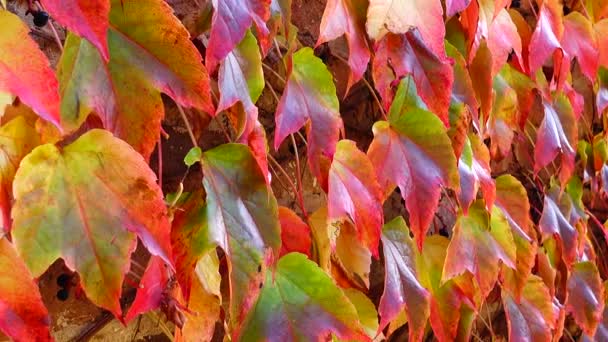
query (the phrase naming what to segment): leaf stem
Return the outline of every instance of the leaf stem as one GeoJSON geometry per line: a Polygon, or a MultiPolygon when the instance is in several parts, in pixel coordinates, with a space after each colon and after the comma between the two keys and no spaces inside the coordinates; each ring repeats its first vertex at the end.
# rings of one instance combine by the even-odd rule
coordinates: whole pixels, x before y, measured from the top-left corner
{"type": "Polygon", "coordinates": [[[285,84],[287,83],[285,78],[283,77],[274,70],[271,67],[264,63],[262,63],[262,66],[267,70],[271,72],[276,78],[280,80],[285,84]]]}
{"type": "MultiPolygon", "coordinates": [[[[296,175],[297,175],[296,179],[298,187],[298,191],[301,195],[303,193],[302,174],[301,175],[300,159],[296,141],[294,135],[290,134],[291,141],[293,146],[296,159],[296,175]]],[[[303,210],[304,215],[307,219],[308,215],[305,212],[304,208],[303,210]]],[[[302,202],[302,207],[303,205],[303,200],[302,202]]]]}
{"type": "Polygon", "coordinates": [[[186,127],[192,143],[194,147],[198,147],[198,144],[193,132],[192,128],[186,115],[181,105],[177,103],[176,104],[179,112],[186,127]]]}
{"type": "Polygon", "coordinates": [[[274,163],[277,168],[285,177],[289,185],[290,185],[294,192],[294,196],[296,197],[296,202],[300,208],[305,219],[308,219],[308,214],[305,208],[302,193],[298,191],[298,189],[291,179],[287,172],[285,170],[272,155],[268,154],[268,160],[269,160],[274,163]]]}
{"type": "MultiPolygon", "coordinates": [[[[61,52],[63,53],[64,49],[63,44],[60,39],[58,35],[57,31],[51,19],[50,21],[49,19],[48,24],[49,24],[54,37],[57,44],[61,52]]],[[[46,10],[42,4],[38,1],[34,1],[39,10],[42,10],[46,12],[46,10]]]]}
{"type": "Polygon", "coordinates": [[[158,161],[158,183],[161,190],[162,192],[163,184],[163,160],[162,143],[162,139],[163,137],[161,132],[159,132],[159,137],[157,145],[158,161]]]}

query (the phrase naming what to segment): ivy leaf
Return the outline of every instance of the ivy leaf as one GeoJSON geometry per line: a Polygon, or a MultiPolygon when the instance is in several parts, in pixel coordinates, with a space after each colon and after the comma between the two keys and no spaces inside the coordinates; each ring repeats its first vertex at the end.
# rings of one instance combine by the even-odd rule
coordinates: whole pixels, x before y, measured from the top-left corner
{"type": "Polygon", "coordinates": [[[375,174],[374,168],[367,155],[358,149],[355,142],[350,140],[342,140],[337,143],[336,152],[329,171],[328,210],[328,219],[332,221],[340,221],[347,217],[353,222],[359,241],[365,244],[374,256],[378,258],[378,248],[383,222],[382,193],[375,174]]]}
{"type": "Polygon", "coordinates": [[[349,51],[349,58],[348,63],[351,70],[346,90],[347,94],[351,86],[362,78],[367,68],[368,63],[370,59],[370,53],[365,28],[367,5],[367,0],[331,0],[327,2],[321,21],[319,37],[316,45],[318,46],[323,43],[333,40],[345,34],[348,43],[349,51]]]}
{"type": "Polygon", "coordinates": [[[445,26],[443,20],[443,8],[440,0],[422,0],[404,1],[382,0],[370,0],[367,15],[367,32],[372,39],[379,41],[386,33],[403,34],[409,31],[412,27],[416,27],[420,32],[421,38],[429,47],[432,53],[440,57],[445,56],[444,42],[445,32],[445,26]]]}
{"type": "Polygon", "coordinates": [[[564,31],[564,26],[562,16],[562,6],[558,0],[547,0],[542,3],[538,16],[536,27],[532,35],[529,47],[529,72],[532,76],[553,53],[557,48],[561,48],[561,41],[564,31]]]}
{"type": "Polygon", "coordinates": [[[7,123],[0,127],[0,201],[2,232],[9,233],[11,226],[11,218],[10,214],[13,200],[13,194],[12,189],[14,176],[21,161],[30,151],[40,143],[38,135],[32,122],[31,124],[24,116],[18,116],[7,123]]]}
{"type": "Polygon", "coordinates": [[[604,289],[597,266],[593,262],[587,261],[575,263],[572,267],[572,271],[567,283],[568,294],[565,305],[568,313],[572,314],[576,322],[588,336],[593,336],[602,318],[602,314],[604,309],[604,289]]]}
{"type": "Polygon", "coordinates": [[[378,318],[378,314],[373,302],[363,293],[352,288],[344,289],[344,293],[349,299],[356,309],[358,314],[359,319],[368,337],[372,339],[375,337],[379,329],[378,318]]]}
{"type": "Polygon", "coordinates": [[[502,8],[494,18],[489,28],[487,43],[488,47],[492,54],[492,60],[491,75],[496,75],[507,61],[510,54],[513,52],[523,66],[522,55],[522,42],[516,26],[511,17],[506,9],[502,8]]]}
{"type": "Polygon", "coordinates": [[[578,248],[579,235],[576,226],[576,222],[571,221],[572,203],[570,196],[566,193],[560,196],[560,191],[557,187],[553,187],[547,193],[544,200],[543,212],[539,222],[539,227],[545,241],[550,236],[555,237],[561,246],[563,258],[566,264],[570,265],[576,260],[579,253],[578,248]]]}
{"type": "MultiPolygon", "coordinates": [[[[367,246],[359,240],[358,233],[353,225],[348,221],[338,225],[332,224],[328,225],[328,233],[332,235],[330,239],[334,240],[333,236],[336,235],[334,252],[331,256],[332,266],[332,273],[336,279],[344,278],[348,279],[349,288],[353,283],[363,288],[369,288],[370,284],[370,273],[372,261],[372,254],[367,246]],[[331,230],[335,228],[335,233],[331,230]]],[[[337,285],[341,285],[339,281],[337,285]]]]}
{"type": "Polygon", "coordinates": [[[107,40],[107,34],[109,23],[110,1],[106,0],[41,0],[44,7],[52,17],[68,29],[91,42],[99,51],[105,61],[109,61],[109,52],[107,40]]]}
{"type": "Polygon", "coordinates": [[[291,252],[298,252],[311,257],[311,247],[312,249],[311,232],[310,227],[295,213],[290,208],[280,206],[278,212],[281,228],[281,246],[280,257],[291,252]]]}
{"type": "Polygon", "coordinates": [[[576,58],[584,74],[591,82],[595,81],[599,65],[599,59],[598,44],[592,24],[584,15],[579,12],[570,12],[564,19],[564,32],[562,41],[562,45],[567,57],[570,59],[576,58]]]}
{"type": "MultiPolygon", "coordinates": [[[[606,297],[605,299],[604,308],[604,312],[603,312],[601,321],[598,326],[596,330],[595,334],[592,339],[590,336],[586,335],[583,337],[582,341],[588,342],[595,341],[605,341],[608,337],[608,308],[606,305],[606,297]]],[[[608,286],[608,282],[604,282],[604,297],[608,294],[607,290],[608,286]]]]}
{"type": "Polygon", "coordinates": [[[379,303],[379,312],[381,317],[380,328],[381,330],[396,317],[404,307],[409,323],[409,341],[422,341],[425,326],[430,314],[430,294],[420,283],[417,278],[416,264],[417,252],[416,245],[410,237],[410,232],[402,217],[398,217],[385,225],[383,231],[382,239],[385,264],[385,280],[384,291],[379,303]]]}
{"type": "Polygon", "coordinates": [[[509,328],[509,340],[514,341],[544,341],[548,342],[552,341],[552,329],[555,329],[556,318],[552,302],[552,297],[542,279],[536,276],[531,276],[526,283],[520,300],[507,291],[502,291],[502,300],[506,315],[509,328]]]}
{"type": "Polygon", "coordinates": [[[159,308],[163,299],[163,294],[168,283],[169,279],[169,274],[165,264],[161,258],[152,256],[142,277],[137,290],[136,296],[124,319],[125,324],[127,324],[134,318],[143,313],[159,308]]]}
{"type": "MultiPolygon", "coordinates": [[[[435,115],[424,110],[415,108],[405,113],[392,117],[391,122],[379,121],[373,126],[374,138],[367,153],[376,170],[379,184],[385,196],[391,193],[396,185],[399,187],[409,213],[409,222],[420,249],[425,235],[431,222],[438,203],[441,191],[440,186],[450,186],[457,189],[459,182],[456,161],[445,127],[435,115]]],[[[395,103],[404,103],[396,100],[405,95],[406,90],[403,81],[397,93],[395,103]]],[[[399,108],[394,110],[399,113],[399,108]]]]}
{"type": "Polygon", "coordinates": [[[218,84],[220,91],[220,97],[217,109],[216,114],[222,112],[240,101],[247,115],[245,119],[245,123],[238,133],[239,136],[245,138],[253,131],[258,115],[258,110],[255,104],[262,92],[265,85],[260,52],[255,38],[251,32],[247,31],[242,41],[225,57],[220,66],[218,77],[218,84]]]}
{"type": "MultiPolygon", "coordinates": [[[[461,102],[466,104],[471,112],[476,114],[479,106],[475,93],[467,64],[461,53],[451,44],[447,41],[446,46],[446,52],[448,57],[452,58],[454,62],[453,69],[454,81],[452,87],[451,98],[452,102],[461,102]]],[[[449,128],[453,128],[452,123],[449,128]]]]}
{"type": "Polygon", "coordinates": [[[201,257],[216,247],[209,239],[209,231],[206,206],[204,200],[204,195],[202,191],[195,191],[194,193],[182,194],[183,199],[177,203],[173,218],[171,232],[171,241],[176,269],[176,277],[179,283],[184,297],[187,302],[190,298],[190,291],[195,268],[201,257]]]}
{"type": "Polygon", "coordinates": [[[238,340],[245,341],[278,340],[307,341],[317,341],[331,332],[335,334],[342,339],[368,340],[360,325],[356,310],[342,291],[335,285],[330,277],[313,262],[307,259],[305,255],[297,253],[290,253],[283,257],[278,262],[273,276],[269,271],[266,276],[266,281],[257,302],[244,322],[242,331],[240,331],[238,340]]]}
{"type": "Polygon", "coordinates": [[[165,113],[159,90],[164,92],[182,106],[198,108],[214,114],[214,109],[211,101],[208,75],[201,61],[202,57],[192,43],[187,31],[173,14],[170,6],[161,0],[112,0],[108,38],[110,60],[106,65],[98,51],[87,41],[70,34],[66,40],[65,49],[58,67],[62,98],[61,113],[63,127],[70,132],[77,129],[92,111],[99,116],[105,128],[129,143],[147,159],[153,150],[159,135],[161,121],[165,113]]]}
{"type": "Polygon", "coordinates": [[[578,140],[577,125],[573,110],[569,100],[565,95],[561,94],[556,97],[553,104],[543,100],[544,117],[538,129],[535,150],[535,172],[537,173],[544,167],[551,163],[560,152],[561,154],[561,168],[559,177],[562,184],[566,183],[572,174],[574,167],[574,161],[576,154],[576,145],[578,140]]]}
{"type": "Polygon", "coordinates": [[[233,322],[240,322],[255,300],[259,292],[259,283],[264,281],[266,267],[271,256],[278,256],[280,251],[280,231],[277,202],[265,180],[265,176],[259,167],[255,158],[247,146],[239,144],[225,144],[203,153],[202,165],[204,175],[203,184],[207,194],[207,213],[209,228],[209,240],[214,242],[223,249],[228,257],[231,295],[230,308],[230,316],[233,322]]]}
{"type": "Polygon", "coordinates": [[[124,275],[129,269],[129,258],[136,245],[136,234],[152,254],[160,256],[166,263],[171,263],[171,248],[169,244],[169,225],[162,193],[156,182],[156,178],[141,156],[127,144],[106,131],[94,129],[86,133],[70,144],[61,149],[51,144],[39,146],[23,159],[15,176],[13,187],[15,202],[12,212],[13,222],[12,230],[15,246],[35,277],[39,276],[57,259],[61,257],[69,268],[78,272],[88,298],[94,303],[113,312],[119,318],[121,310],[119,301],[124,275]]]}
{"type": "MultiPolygon", "coordinates": [[[[191,297],[188,303],[188,310],[191,312],[186,312],[186,322],[181,330],[176,329],[176,337],[178,333],[182,341],[212,341],[216,324],[220,318],[221,307],[220,302],[220,298],[206,291],[200,281],[195,280],[192,285],[191,297]]],[[[177,337],[175,341],[181,341],[177,337]]]]}
{"type": "Polygon", "coordinates": [[[208,69],[213,72],[220,61],[224,59],[243,38],[252,24],[255,23],[258,32],[261,36],[265,36],[269,33],[266,23],[270,17],[270,6],[271,0],[214,0],[212,3],[214,8],[209,41],[206,52],[206,64],[208,69]]]}
{"type": "Polygon", "coordinates": [[[476,288],[472,285],[474,281],[470,274],[464,274],[441,283],[442,271],[449,242],[448,238],[438,235],[431,235],[425,242],[421,256],[417,260],[418,280],[431,292],[430,319],[430,324],[436,337],[441,341],[456,340],[460,334],[467,335],[466,331],[472,322],[473,313],[476,307],[473,301],[476,288]]]}
{"type": "Polygon", "coordinates": [[[443,272],[443,281],[450,279],[467,271],[474,275],[481,292],[481,297],[486,297],[492,289],[498,277],[500,261],[510,268],[515,268],[516,260],[516,252],[511,231],[506,221],[500,220],[494,215],[490,218],[483,202],[478,200],[470,207],[467,215],[461,215],[456,222],[452,238],[448,247],[443,272]]]}
{"type": "Polygon", "coordinates": [[[480,186],[488,209],[491,209],[496,195],[496,188],[495,183],[491,176],[490,161],[489,151],[483,142],[475,134],[470,134],[465,141],[464,147],[458,165],[460,181],[460,188],[459,201],[464,212],[466,213],[470,205],[476,198],[478,190],[480,186]]]}
{"type": "MultiPolygon", "coordinates": [[[[435,113],[447,127],[449,123],[448,113],[450,101],[450,92],[454,79],[452,68],[452,61],[443,54],[438,54],[429,48],[422,39],[418,30],[411,30],[401,35],[389,34],[380,42],[377,48],[377,53],[381,55],[386,54],[387,59],[394,69],[395,77],[400,78],[407,75],[411,75],[415,82],[418,93],[431,112],[435,113]]],[[[379,89],[380,93],[386,93],[385,89],[379,89]]],[[[387,68],[388,63],[382,67],[387,68]]]]}
{"type": "Polygon", "coordinates": [[[506,288],[514,294],[515,298],[519,299],[531,273],[536,260],[536,255],[537,247],[535,230],[532,229],[532,222],[529,215],[530,207],[526,190],[520,182],[514,177],[510,175],[502,175],[496,179],[496,197],[495,206],[501,213],[507,221],[511,228],[516,248],[516,267],[514,270],[509,268],[503,268],[504,278],[503,287],[506,288]]]}
{"type": "Polygon", "coordinates": [[[41,117],[59,127],[60,116],[59,105],[58,83],[55,74],[51,68],[48,60],[37,44],[29,35],[29,28],[21,21],[19,17],[5,10],[0,10],[0,20],[3,24],[3,33],[0,37],[0,92],[6,92],[18,96],[20,100],[29,106],[41,117]],[[23,63],[24,59],[28,63],[23,63]]]}
{"type": "Polygon", "coordinates": [[[6,238],[0,238],[0,300],[2,304],[0,308],[0,331],[17,341],[51,341],[50,328],[50,318],[42,300],[38,286],[34,281],[32,275],[11,244],[6,238]]]}
{"type": "Polygon", "coordinates": [[[335,152],[337,142],[343,129],[343,125],[339,110],[339,104],[332,76],[323,62],[315,56],[311,48],[303,48],[293,54],[292,62],[289,68],[289,77],[275,114],[276,128],[273,146],[276,150],[288,135],[296,132],[307,123],[307,145],[308,162],[313,174],[320,182],[323,189],[327,189],[327,170],[329,163],[335,152]]]}

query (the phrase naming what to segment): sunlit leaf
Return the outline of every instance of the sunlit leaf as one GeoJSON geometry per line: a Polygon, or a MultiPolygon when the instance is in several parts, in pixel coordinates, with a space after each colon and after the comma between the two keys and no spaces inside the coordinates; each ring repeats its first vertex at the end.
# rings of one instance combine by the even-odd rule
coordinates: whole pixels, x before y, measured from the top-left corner
{"type": "Polygon", "coordinates": [[[405,309],[409,324],[409,341],[421,341],[426,323],[430,314],[430,294],[420,283],[417,278],[416,261],[418,251],[414,242],[411,238],[409,230],[403,219],[399,217],[384,225],[382,239],[385,264],[385,282],[384,291],[379,303],[379,311],[381,318],[380,328],[384,327],[399,314],[401,310],[405,309]]]}
{"type": "Polygon", "coordinates": [[[259,292],[259,285],[264,281],[266,268],[270,258],[279,256],[280,240],[280,227],[278,217],[278,208],[276,200],[265,180],[265,176],[259,167],[255,158],[247,146],[239,144],[225,144],[203,153],[202,163],[204,175],[203,184],[207,194],[207,213],[209,241],[213,241],[226,252],[229,262],[230,288],[231,297],[230,306],[230,316],[232,321],[238,324],[253,304],[259,292]]]}
{"type": "Polygon", "coordinates": [[[477,195],[478,189],[481,188],[486,204],[490,210],[492,206],[496,195],[496,188],[495,183],[491,176],[490,161],[490,157],[488,149],[479,138],[480,137],[470,133],[465,142],[463,150],[458,165],[460,180],[460,189],[459,200],[462,208],[466,212],[471,203],[476,199],[477,195]]]}
{"type": "Polygon", "coordinates": [[[382,193],[372,164],[365,153],[361,152],[353,141],[347,140],[342,140],[337,143],[336,152],[329,173],[328,208],[328,218],[333,221],[339,221],[348,218],[353,222],[359,240],[365,244],[373,255],[378,257],[378,249],[383,221],[382,198],[382,193]]]}
{"type": "Polygon", "coordinates": [[[570,197],[567,193],[560,194],[560,190],[555,187],[549,190],[544,199],[543,211],[539,223],[539,228],[545,239],[549,236],[555,237],[561,246],[564,260],[569,266],[576,260],[579,253],[578,247],[579,243],[579,234],[576,225],[571,215],[572,211],[572,201],[570,197]]]}
{"type": "Polygon", "coordinates": [[[572,266],[572,272],[568,280],[568,296],[566,302],[566,309],[574,318],[577,323],[587,335],[593,336],[602,318],[602,314],[604,310],[604,289],[597,266],[593,262],[586,261],[577,263],[572,266]]]}
{"type": "Polygon", "coordinates": [[[529,51],[529,65],[530,73],[532,74],[541,67],[557,48],[561,48],[561,41],[564,31],[562,6],[558,0],[547,0],[542,3],[538,16],[538,21],[530,42],[529,51]]]}
{"type": "Polygon", "coordinates": [[[264,286],[257,302],[250,312],[243,325],[243,329],[238,333],[240,341],[280,340],[303,341],[314,341],[319,340],[331,332],[343,339],[351,339],[365,340],[366,336],[360,325],[356,310],[345,295],[319,267],[300,253],[291,253],[279,259],[274,275],[268,272],[264,286]]]}
{"type": "Polygon", "coordinates": [[[58,76],[61,86],[61,115],[63,128],[70,131],[77,129],[86,119],[89,114],[93,112],[99,116],[105,128],[129,143],[145,157],[149,157],[159,136],[161,119],[165,116],[160,92],[166,93],[182,106],[193,107],[213,113],[214,109],[211,101],[208,75],[201,62],[202,58],[190,40],[189,34],[173,14],[171,8],[162,0],[112,0],[108,38],[110,58],[107,66],[97,49],[87,41],[72,34],[68,35],[64,52],[58,66],[58,76]]]}
{"type": "Polygon", "coordinates": [[[320,181],[323,188],[327,190],[327,170],[329,163],[335,152],[336,144],[343,129],[343,125],[339,110],[339,104],[334,83],[331,75],[321,60],[315,56],[311,48],[303,48],[294,54],[286,86],[276,110],[276,127],[274,144],[276,150],[288,135],[297,132],[302,126],[307,125],[307,149],[308,161],[313,174],[320,181]]]}
{"type": "Polygon", "coordinates": [[[38,286],[34,281],[32,275],[11,244],[6,238],[0,238],[0,331],[16,341],[51,341],[50,328],[50,319],[46,308],[43,303],[38,286]]]}
{"type": "Polygon", "coordinates": [[[0,92],[7,92],[17,96],[43,118],[58,126],[60,122],[58,84],[57,79],[49,64],[48,60],[36,43],[29,35],[29,28],[21,21],[19,17],[5,10],[0,9],[0,22],[2,22],[3,32],[0,36],[0,92]]]}
{"type": "Polygon", "coordinates": [[[282,256],[291,252],[298,252],[306,255],[310,257],[312,245],[311,238],[311,232],[310,228],[298,215],[288,208],[280,206],[278,212],[281,228],[281,250],[280,255],[282,256]]]}
{"type": "Polygon", "coordinates": [[[16,248],[34,275],[39,277],[57,258],[62,258],[68,267],[78,272],[85,292],[92,302],[113,312],[116,316],[120,316],[121,310],[119,301],[124,275],[129,270],[130,254],[134,251],[138,236],[152,254],[160,256],[167,262],[171,263],[171,247],[169,243],[169,224],[161,191],[156,182],[156,177],[146,164],[142,157],[127,144],[103,130],[91,130],[70,144],[61,148],[48,144],[37,147],[22,161],[16,174],[13,187],[15,202],[12,212],[13,222],[12,232],[16,248]]]}
{"type": "Polygon", "coordinates": [[[162,259],[156,257],[152,257],[142,277],[134,300],[125,317],[125,322],[127,323],[140,314],[157,309],[160,307],[163,300],[163,295],[169,280],[169,272],[162,259]]]}

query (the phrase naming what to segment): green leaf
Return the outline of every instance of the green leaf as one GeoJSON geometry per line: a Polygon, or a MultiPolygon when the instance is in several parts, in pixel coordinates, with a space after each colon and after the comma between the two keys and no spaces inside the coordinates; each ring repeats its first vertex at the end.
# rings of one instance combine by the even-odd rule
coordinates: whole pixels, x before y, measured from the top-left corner
{"type": "Polygon", "coordinates": [[[62,127],[69,131],[76,130],[86,119],[89,114],[93,112],[99,116],[105,128],[129,143],[147,159],[150,155],[158,139],[161,121],[164,116],[164,108],[159,92],[164,92],[182,106],[193,107],[213,113],[214,109],[210,96],[209,78],[202,62],[202,57],[191,41],[187,31],[173,14],[168,4],[159,0],[112,0],[108,36],[110,59],[106,65],[98,51],[91,43],[72,34],[67,37],[64,51],[58,66],[58,77],[60,81],[62,127]]]}
{"type": "Polygon", "coordinates": [[[209,228],[209,240],[214,242],[225,251],[229,261],[231,297],[230,308],[230,317],[234,323],[240,323],[259,293],[259,284],[263,282],[267,265],[273,255],[278,257],[280,250],[280,226],[278,218],[278,207],[275,197],[266,182],[265,177],[251,151],[247,146],[239,144],[225,144],[203,153],[202,166],[204,174],[203,184],[207,194],[207,213],[209,228]]]}
{"type": "Polygon", "coordinates": [[[202,156],[202,151],[200,147],[197,146],[190,149],[184,158],[184,163],[189,167],[200,161],[202,156]]]}
{"type": "Polygon", "coordinates": [[[239,341],[285,340],[292,341],[317,341],[331,332],[335,334],[342,339],[353,339],[368,340],[359,322],[356,309],[345,294],[335,285],[330,277],[304,255],[297,253],[290,253],[279,260],[274,274],[267,272],[266,281],[257,302],[244,322],[243,329],[239,334],[239,341]]]}
{"type": "Polygon", "coordinates": [[[70,144],[62,148],[49,144],[39,146],[23,159],[14,179],[13,236],[16,247],[35,277],[40,276],[57,258],[62,258],[68,267],[78,272],[87,296],[92,302],[113,312],[116,316],[120,316],[121,310],[119,301],[124,275],[130,269],[130,255],[136,247],[136,233],[151,253],[162,257],[167,263],[171,263],[171,248],[169,244],[169,224],[161,190],[156,183],[156,177],[140,155],[127,144],[106,131],[94,129],[86,133],[70,144]]]}

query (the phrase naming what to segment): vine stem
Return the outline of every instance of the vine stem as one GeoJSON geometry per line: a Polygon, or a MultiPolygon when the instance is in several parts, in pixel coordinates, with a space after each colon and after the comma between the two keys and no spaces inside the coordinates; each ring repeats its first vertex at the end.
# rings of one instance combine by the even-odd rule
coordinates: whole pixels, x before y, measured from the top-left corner
{"type": "Polygon", "coordinates": [[[158,183],[161,190],[162,192],[163,182],[163,162],[162,141],[162,137],[163,139],[162,133],[159,132],[159,139],[157,144],[158,162],[158,183]]]}
{"type": "MultiPolygon", "coordinates": [[[[291,141],[293,146],[296,159],[296,180],[298,184],[298,190],[299,194],[303,194],[303,184],[300,163],[300,159],[296,141],[294,135],[290,134],[291,141]]],[[[304,204],[302,200],[303,213],[306,218],[308,217],[308,216],[304,208],[304,204]]]]}
{"type": "Polygon", "coordinates": [[[186,115],[181,105],[176,103],[177,107],[182,119],[183,120],[188,132],[190,138],[193,145],[193,147],[198,147],[198,144],[194,135],[192,128],[186,115]]]}
{"type": "Polygon", "coordinates": [[[271,67],[264,63],[262,63],[262,66],[267,70],[271,72],[276,78],[280,80],[285,84],[287,83],[285,78],[283,77],[274,70],[271,67]]]}
{"type": "Polygon", "coordinates": [[[298,191],[298,189],[291,179],[289,175],[285,170],[272,155],[268,154],[268,160],[275,164],[278,170],[285,176],[286,180],[294,192],[294,196],[296,197],[296,201],[298,205],[302,211],[303,216],[308,220],[308,214],[305,208],[302,193],[298,191]]]}

